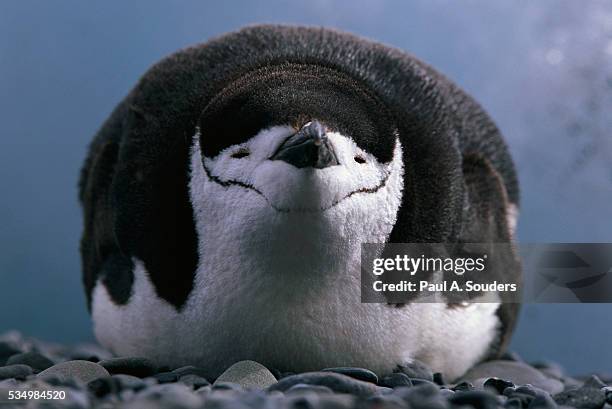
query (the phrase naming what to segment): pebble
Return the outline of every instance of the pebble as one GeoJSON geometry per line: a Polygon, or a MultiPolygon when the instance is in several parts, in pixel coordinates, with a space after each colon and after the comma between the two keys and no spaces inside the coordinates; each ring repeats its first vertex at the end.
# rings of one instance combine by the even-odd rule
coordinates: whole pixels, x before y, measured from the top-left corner
{"type": "Polygon", "coordinates": [[[141,390],[147,387],[148,385],[146,381],[138,377],[130,375],[123,374],[111,375],[117,382],[121,389],[127,389],[137,391],[141,390]]]}
{"type": "Polygon", "coordinates": [[[167,384],[154,385],[137,393],[134,397],[134,402],[143,403],[142,408],[153,408],[152,403],[161,408],[170,408],[183,409],[197,408],[201,407],[202,402],[200,397],[194,393],[191,389],[184,385],[179,383],[167,384]]]}
{"type": "Polygon", "coordinates": [[[437,384],[438,385],[442,386],[446,384],[443,374],[439,372],[437,372],[433,374],[433,382],[437,384]]]}
{"type": "Polygon", "coordinates": [[[605,395],[606,401],[606,402],[608,405],[612,405],[612,387],[606,387],[602,389],[605,395]]]}
{"type": "Polygon", "coordinates": [[[548,394],[538,394],[531,402],[529,406],[530,409],[554,409],[558,408],[558,406],[551,396],[548,394]]]}
{"type": "Polygon", "coordinates": [[[179,378],[185,375],[196,375],[206,379],[207,375],[204,369],[194,366],[183,366],[185,367],[180,367],[175,369],[171,371],[179,376],[179,378]]]}
{"type": "Polygon", "coordinates": [[[286,392],[286,394],[307,393],[312,392],[320,394],[333,394],[332,389],[326,386],[318,385],[313,385],[305,384],[299,383],[301,384],[296,384],[290,387],[286,392]]]}
{"type": "Polygon", "coordinates": [[[178,376],[178,375],[172,372],[161,372],[152,376],[160,383],[160,384],[177,382],[179,377],[178,376]]]}
{"type": "Polygon", "coordinates": [[[414,386],[423,385],[430,385],[435,387],[439,387],[440,386],[431,381],[423,379],[417,378],[415,379],[411,379],[411,381],[414,386]]]}
{"type": "Polygon", "coordinates": [[[19,370],[16,378],[0,378],[0,397],[7,390],[24,389],[37,390],[60,389],[66,391],[66,401],[28,402],[27,408],[64,408],[85,409],[89,407],[108,409],[119,407],[125,409],[189,409],[204,408],[253,409],[257,408],[280,409],[407,409],[612,409],[612,387],[607,385],[612,377],[570,378],[557,364],[548,362],[529,365],[516,356],[508,356],[501,360],[486,362],[473,369],[451,386],[441,373],[434,373],[425,365],[417,361],[398,367],[394,373],[378,378],[375,373],[365,368],[344,367],[328,368],[319,372],[298,374],[276,371],[277,376],[253,361],[244,361],[232,366],[211,386],[208,381],[205,367],[185,366],[178,368],[157,368],[145,359],[136,357],[111,357],[109,353],[94,345],[68,347],[25,338],[15,332],[6,336],[0,335],[0,375],[19,370]],[[66,361],[79,356],[86,359],[66,361]]]}
{"type": "Polygon", "coordinates": [[[496,377],[491,377],[493,378],[488,378],[484,383],[483,385],[485,389],[490,389],[494,390],[497,394],[502,394],[505,389],[509,387],[513,387],[515,386],[512,382],[501,379],[496,377]]]}
{"type": "Polygon", "coordinates": [[[335,392],[326,386],[320,385],[308,385],[304,383],[299,383],[294,385],[285,392],[286,395],[305,393],[309,393],[313,392],[321,395],[328,394],[332,394],[335,392]]]}
{"type": "Polygon", "coordinates": [[[588,387],[593,388],[600,389],[604,388],[608,386],[596,375],[591,375],[584,383],[583,387],[588,387]]]}
{"type": "Polygon", "coordinates": [[[321,371],[324,372],[332,372],[341,374],[349,376],[353,378],[368,382],[376,384],[378,383],[378,376],[373,372],[369,370],[363,368],[351,367],[337,367],[333,368],[326,368],[321,371]]]}
{"type": "Polygon", "coordinates": [[[106,369],[100,365],[89,361],[79,360],[74,360],[57,364],[39,373],[38,376],[42,378],[49,375],[55,375],[62,379],[70,378],[83,383],[88,383],[95,379],[111,375],[106,369]]]}
{"type": "Polygon", "coordinates": [[[489,392],[485,391],[473,390],[474,391],[459,392],[450,397],[449,400],[452,404],[461,406],[462,405],[469,405],[477,409],[496,409],[499,404],[497,397],[493,394],[489,392]]]}
{"type": "Polygon", "coordinates": [[[200,376],[193,374],[188,374],[179,377],[179,382],[180,382],[192,388],[193,389],[197,389],[203,386],[206,386],[210,384],[207,379],[204,378],[200,376]]]}
{"type": "Polygon", "coordinates": [[[482,363],[468,371],[462,378],[462,380],[470,382],[477,387],[481,387],[488,378],[496,377],[513,383],[519,385],[530,384],[547,391],[552,394],[558,393],[563,390],[563,385],[560,381],[546,377],[543,373],[523,362],[503,360],[496,360],[482,363]]]}
{"type": "Polygon", "coordinates": [[[605,403],[606,399],[605,391],[604,390],[587,386],[575,389],[570,389],[559,393],[553,396],[556,403],[560,405],[571,406],[578,409],[601,409],[605,403]]]}
{"type": "Polygon", "coordinates": [[[246,361],[240,361],[229,367],[224,373],[219,376],[215,382],[215,384],[219,382],[233,382],[245,387],[264,389],[276,383],[277,379],[273,375],[266,367],[254,361],[244,360],[246,361]]]}
{"type": "MultiPolygon", "coordinates": [[[[504,404],[504,408],[511,409],[521,409],[523,406],[522,400],[517,397],[511,397],[513,398],[508,398],[504,404]]],[[[524,406],[527,407],[527,405],[524,406]]]]}
{"type": "Polygon", "coordinates": [[[13,355],[23,352],[12,342],[6,341],[0,341],[0,366],[5,366],[7,359],[13,355]]]}
{"type": "Polygon", "coordinates": [[[212,391],[212,385],[209,385],[199,388],[195,391],[196,395],[197,395],[203,398],[207,397],[212,391]]]}
{"type": "Polygon", "coordinates": [[[504,391],[504,395],[510,400],[518,401],[521,407],[527,408],[531,403],[536,396],[535,394],[527,391],[516,391],[515,388],[508,388],[504,391]]]}
{"type": "Polygon", "coordinates": [[[242,385],[236,383],[230,382],[215,382],[212,386],[212,390],[215,391],[221,390],[238,391],[243,391],[244,389],[242,385]]]}
{"type": "Polygon", "coordinates": [[[414,362],[403,364],[398,366],[394,372],[400,372],[406,374],[409,378],[414,379],[423,379],[433,381],[433,372],[423,363],[417,360],[412,361],[414,362]]]}
{"type": "Polygon", "coordinates": [[[393,393],[399,396],[407,402],[410,408],[415,409],[443,409],[448,408],[448,398],[442,395],[438,387],[432,384],[424,384],[414,387],[402,387],[395,389],[393,393]]]}
{"type": "Polygon", "coordinates": [[[273,391],[285,391],[297,384],[320,385],[328,387],[336,392],[347,393],[363,397],[372,395],[379,390],[377,386],[371,383],[358,380],[341,374],[330,372],[309,372],[295,375],[284,378],[277,383],[273,384],[268,390],[273,391]]]}
{"type": "Polygon", "coordinates": [[[394,388],[402,386],[412,386],[413,384],[409,377],[403,373],[393,373],[382,378],[379,384],[386,387],[394,388]]]}
{"type": "Polygon", "coordinates": [[[0,380],[0,388],[13,389],[19,385],[20,384],[18,380],[14,378],[7,378],[9,379],[0,380]]]}
{"type": "Polygon", "coordinates": [[[0,380],[8,379],[13,378],[21,380],[25,380],[27,376],[32,374],[33,372],[32,368],[26,365],[20,364],[14,364],[16,365],[11,365],[0,367],[0,380]]]}
{"type": "Polygon", "coordinates": [[[466,391],[473,390],[474,388],[473,384],[469,382],[465,381],[464,381],[457,384],[453,387],[452,386],[452,390],[457,391],[466,391]]]}
{"type": "Polygon", "coordinates": [[[115,394],[119,393],[122,388],[121,383],[116,379],[109,376],[105,377],[101,377],[93,380],[87,384],[88,390],[96,396],[101,397],[105,396],[110,393],[115,394]]]}
{"type": "Polygon", "coordinates": [[[370,397],[365,400],[365,406],[370,405],[369,407],[372,407],[378,409],[397,409],[408,408],[408,404],[403,399],[396,395],[375,395],[370,397]]]}
{"type": "Polygon", "coordinates": [[[26,352],[24,353],[20,353],[13,355],[6,361],[6,365],[22,364],[31,367],[34,371],[39,372],[44,370],[54,365],[54,362],[45,356],[36,352],[26,352]]]}
{"type": "Polygon", "coordinates": [[[123,374],[135,376],[142,378],[154,375],[157,371],[156,365],[153,362],[146,358],[138,357],[117,357],[98,361],[99,365],[103,366],[110,374],[123,374]]]}
{"type": "Polygon", "coordinates": [[[71,360],[84,360],[94,362],[100,362],[98,361],[109,359],[113,357],[111,353],[105,350],[99,346],[95,344],[83,343],[67,349],[66,353],[66,357],[71,360]]]}

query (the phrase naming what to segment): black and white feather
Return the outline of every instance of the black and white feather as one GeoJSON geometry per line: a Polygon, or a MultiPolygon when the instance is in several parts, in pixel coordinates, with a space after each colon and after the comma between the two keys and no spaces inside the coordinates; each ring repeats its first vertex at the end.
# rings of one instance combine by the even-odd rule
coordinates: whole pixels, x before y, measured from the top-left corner
{"type": "MultiPolygon", "coordinates": [[[[401,308],[359,302],[359,254],[361,242],[512,242],[518,207],[518,187],[512,160],[496,126],[476,102],[435,70],[407,53],[344,33],[326,29],[282,26],[253,26],[175,53],[152,67],[114,111],[93,140],[81,177],[80,198],[84,208],[85,225],[81,247],[86,292],[98,341],[118,354],[146,356],[163,365],[201,364],[213,377],[239,359],[253,359],[280,370],[302,371],[334,366],[363,366],[384,374],[403,362],[418,359],[454,379],[478,361],[503,351],[517,315],[516,304],[476,303],[460,307],[444,304],[409,304],[401,308]]],[[[517,259],[508,265],[507,274],[520,276],[520,264],[517,259]]]]}

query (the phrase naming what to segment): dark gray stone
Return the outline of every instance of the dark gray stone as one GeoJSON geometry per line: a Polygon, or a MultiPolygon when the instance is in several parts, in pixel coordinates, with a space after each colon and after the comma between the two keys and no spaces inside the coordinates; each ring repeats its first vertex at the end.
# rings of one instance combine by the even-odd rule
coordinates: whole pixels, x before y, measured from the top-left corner
{"type": "Polygon", "coordinates": [[[295,384],[289,388],[286,392],[286,394],[291,394],[304,393],[313,392],[319,394],[324,394],[328,393],[331,394],[334,392],[330,388],[325,386],[319,385],[299,384],[295,384]]]}
{"type": "Polygon", "coordinates": [[[243,391],[244,389],[245,388],[241,385],[233,382],[215,382],[212,386],[212,390],[215,391],[225,390],[236,391],[243,391]]]}
{"type": "Polygon", "coordinates": [[[122,387],[118,380],[109,376],[101,377],[93,380],[87,384],[88,390],[97,397],[103,397],[109,394],[118,394],[122,387]]]}
{"type": "Polygon", "coordinates": [[[379,409],[398,409],[409,408],[408,403],[398,396],[389,394],[391,395],[378,395],[372,396],[366,399],[365,404],[368,407],[379,409]]]}
{"type": "Polygon", "coordinates": [[[206,398],[212,391],[212,385],[206,385],[208,386],[201,387],[196,390],[195,391],[196,395],[201,397],[202,398],[206,398]]]}
{"type": "Polygon", "coordinates": [[[30,366],[34,370],[38,372],[46,369],[54,365],[54,362],[45,356],[41,354],[34,352],[26,352],[13,355],[6,361],[6,365],[12,365],[21,364],[30,366]]]}
{"type": "Polygon", "coordinates": [[[472,383],[465,381],[464,381],[457,384],[453,387],[452,388],[453,391],[465,391],[474,390],[474,387],[472,383]]]}
{"type": "Polygon", "coordinates": [[[413,384],[409,377],[403,373],[393,373],[382,378],[379,384],[383,386],[391,388],[395,388],[403,386],[412,386],[413,384]]]}
{"type": "Polygon", "coordinates": [[[14,378],[7,378],[9,379],[0,380],[0,389],[15,389],[20,383],[19,381],[14,378]]]}
{"type": "Polygon", "coordinates": [[[83,360],[93,362],[98,362],[103,360],[110,359],[113,357],[110,352],[102,348],[98,344],[83,343],[67,349],[65,356],[71,360],[83,360]]]}
{"type": "Polygon", "coordinates": [[[507,399],[503,406],[507,409],[520,409],[523,407],[523,403],[520,398],[516,397],[512,397],[507,399]]]}
{"type": "Polygon", "coordinates": [[[170,372],[163,372],[153,375],[153,377],[161,384],[168,383],[172,383],[178,381],[178,375],[174,373],[170,372]]]}
{"type": "Polygon", "coordinates": [[[567,406],[571,406],[580,409],[598,409],[602,408],[606,400],[605,391],[601,389],[586,387],[575,389],[570,389],[554,395],[554,399],[557,404],[567,406]]]}
{"type": "Polygon", "coordinates": [[[602,389],[605,395],[606,401],[606,402],[608,405],[612,405],[612,387],[606,387],[602,389]]]}
{"type": "Polygon", "coordinates": [[[367,369],[355,367],[335,367],[333,368],[326,368],[321,371],[324,372],[333,372],[349,376],[360,380],[377,384],[378,382],[378,376],[373,372],[367,369]]]}
{"type": "Polygon", "coordinates": [[[180,375],[179,382],[180,382],[192,388],[193,389],[197,389],[203,386],[206,386],[210,384],[207,379],[204,378],[200,376],[193,374],[189,374],[181,376],[180,375]]]}
{"type": "Polygon", "coordinates": [[[0,380],[15,378],[16,379],[25,380],[27,376],[32,374],[33,372],[32,368],[26,365],[18,364],[15,365],[11,365],[0,367],[0,380]]]}
{"type": "Polygon", "coordinates": [[[0,366],[4,366],[9,357],[22,352],[15,343],[6,341],[0,341],[0,366]]]}
{"type": "Polygon", "coordinates": [[[70,379],[84,383],[88,383],[98,378],[105,377],[110,375],[106,369],[99,364],[87,361],[79,360],[75,360],[73,361],[69,361],[57,364],[39,373],[38,377],[43,378],[49,375],[55,375],[63,380],[70,379]]]}
{"type": "Polygon", "coordinates": [[[175,369],[171,371],[179,376],[179,378],[186,375],[196,375],[200,377],[205,378],[207,377],[206,371],[202,368],[201,368],[194,366],[184,366],[175,369]]]}
{"type": "Polygon", "coordinates": [[[118,383],[122,389],[127,389],[137,391],[141,390],[147,387],[147,383],[142,379],[138,377],[130,375],[122,374],[118,374],[112,376],[118,383]]]}
{"type": "Polygon", "coordinates": [[[563,390],[563,384],[557,380],[548,378],[541,372],[525,363],[514,361],[495,360],[482,363],[469,370],[462,378],[463,381],[468,381],[478,388],[483,386],[485,380],[489,378],[495,377],[509,381],[517,385],[531,384],[552,394],[558,393],[563,390]]]}
{"type": "Polygon", "coordinates": [[[584,383],[583,387],[588,387],[592,388],[601,389],[607,387],[607,386],[599,377],[595,375],[591,375],[584,383]]]}
{"type": "Polygon", "coordinates": [[[486,380],[483,385],[485,389],[490,389],[494,391],[498,394],[502,394],[505,389],[509,387],[513,387],[515,386],[512,382],[502,379],[495,377],[493,377],[486,380]]]}
{"type": "Polygon", "coordinates": [[[105,368],[110,374],[123,374],[135,376],[142,378],[154,375],[157,370],[156,366],[153,362],[146,358],[138,357],[117,357],[100,361],[99,364],[105,368]]]}
{"type": "Polygon", "coordinates": [[[557,409],[558,406],[551,396],[547,393],[542,394],[538,394],[531,402],[528,407],[528,409],[557,409]]]}
{"type": "Polygon", "coordinates": [[[408,363],[404,364],[398,366],[394,372],[398,372],[406,374],[409,378],[414,379],[423,379],[428,380],[433,382],[433,373],[429,367],[423,363],[415,359],[412,363],[408,363]]]}
{"type": "Polygon", "coordinates": [[[535,397],[535,395],[529,394],[527,393],[515,392],[508,396],[508,399],[513,399],[518,400],[521,404],[522,407],[527,408],[531,403],[535,397]]]}
{"type": "Polygon", "coordinates": [[[284,392],[296,384],[319,385],[326,386],[336,392],[353,394],[359,396],[369,396],[379,391],[379,387],[371,383],[358,380],[347,376],[332,372],[311,372],[291,376],[283,379],[268,388],[269,391],[279,391],[284,392]]]}
{"type": "Polygon", "coordinates": [[[425,385],[429,385],[439,388],[439,385],[431,381],[425,379],[415,378],[413,379],[411,379],[411,381],[414,386],[425,385]]]}
{"type": "Polygon", "coordinates": [[[188,387],[180,383],[156,384],[137,393],[131,403],[138,408],[164,408],[181,409],[200,408],[202,404],[201,396],[196,394],[188,387]]]}
{"type": "Polygon", "coordinates": [[[442,373],[438,372],[437,372],[433,374],[433,382],[438,385],[442,386],[446,385],[446,382],[442,373]]]}
{"type": "Polygon", "coordinates": [[[393,393],[407,402],[410,408],[415,409],[445,409],[449,407],[448,399],[440,393],[440,390],[438,386],[432,383],[427,383],[418,386],[408,387],[402,387],[395,389],[393,393]]]}
{"type": "Polygon", "coordinates": [[[525,394],[530,396],[535,397],[539,395],[548,395],[550,394],[546,391],[529,384],[524,385],[520,385],[515,387],[509,387],[504,390],[503,394],[506,396],[512,396],[515,394],[525,394]]]}
{"type": "Polygon", "coordinates": [[[469,405],[477,409],[496,409],[499,404],[499,401],[495,395],[489,392],[485,391],[481,391],[473,390],[474,391],[458,392],[449,398],[449,400],[452,404],[461,406],[464,405],[469,405]]]}

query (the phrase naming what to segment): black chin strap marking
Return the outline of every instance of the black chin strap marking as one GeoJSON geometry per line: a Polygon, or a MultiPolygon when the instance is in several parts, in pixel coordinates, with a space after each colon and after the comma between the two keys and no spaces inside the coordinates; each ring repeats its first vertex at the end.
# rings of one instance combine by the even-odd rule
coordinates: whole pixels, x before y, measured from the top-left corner
{"type": "Polygon", "coordinates": [[[334,207],[345,200],[356,194],[362,193],[366,194],[375,193],[385,186],[392,172],[386,172],[385,176],[378,185],[370,188],[366,187],[355,190],[349,193],[343,197],[331,203],[331,205],[317,209],[303,209],[298,208],[292,209],[277,207],[257,188],[250,184],[235,180],[221,180],[218,176],[212,175],[210,171],[202,161],[200,162],[209,180],[224,187],[239,186],[255,192],[265,199],[268,204],[276,211],[282,213],[298,212],[305,213],[316,213],[326,211],[334,207]]]}

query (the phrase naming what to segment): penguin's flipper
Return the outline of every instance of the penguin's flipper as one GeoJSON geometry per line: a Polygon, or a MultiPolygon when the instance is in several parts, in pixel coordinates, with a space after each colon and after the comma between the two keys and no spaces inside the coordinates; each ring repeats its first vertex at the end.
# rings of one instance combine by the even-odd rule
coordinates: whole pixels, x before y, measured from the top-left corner
{"type": "Polygon", "coordinates": [[[466,197],[460,240],[464,242],[483,242],[504,243],[512,241],[512,228],[509,224],[508,219],[509,213],[515,204],[510,204],[502,177],[489,160],[478,154],[470,154],[464,155],[463,162],[463,169],[466,197]]]}
{"type": "MultiPolygon", "coordinates": [[[[463,171],[466,196],[460,241],[464,243],[513,243],[513,227],[510,220],[518,204],[509,202],[503,179],[493,166],[490,161],[477,153],[471,153],[463,156],[463,171]]],[[[498,342],[492,346],[491,356],[499,356],[506,348],[517,320],[520,305],[514,295],[509,299],[504,299],[505,293],[499,293],[503,300],[497,312],[500,322],[500,326],[498,342]]],[[[519,257],[513,245],[499,247],[495,258],[498,262],[493,269],[496,276],[501,277],[503,282],[521,284],[521,266],[519,257]]]]}
{"type": "MultiPolygon", "coordinates": [[[[90,308],[94,288],[101,278],[115,304],[126,304],[132,291],[134,258],[141,260],[159,296],[178,309],[184,304],[193,286],[193,279],[198,259],[196,236],[188,190],[189,176],[189,152],[192,138],[188,136],[169,138],[162,131],[157,117],[131,100],[149,96],[146,92],[134,92],[130,100],[119,105],[97,134],[89,149],[89,154],[81,173],[80,186],[80,199],[83,206],[85,223],[81,244],[83,267],[83,280],[90,308]]],[[[155,106],[165,107],[168,103],[160,103],[155,106]]]]}
{"type": "MultiPolygon", "coordinates": [[[[120,252],[116,244],[113,229],[113,214],[111,201],[108,199],[116,170],[122,130],[122,118],[125,113],[125,105],[121,104],[103,126],[90,145],[86,161],[81,171],[79,183],[79,198],[83,207],[84,221],[84,227],[80,245],[80,250],[82,257],[83,283],[86,291],[87,305],[91,310],[92,294],[107,258],[112,254],[120,252]]],[[[117,297],[110,291],[112,299],[119,302],[124,298],[121,294],[117,297]]],[[[126,270],[120,269],[120,273],[126,270]]]]}

